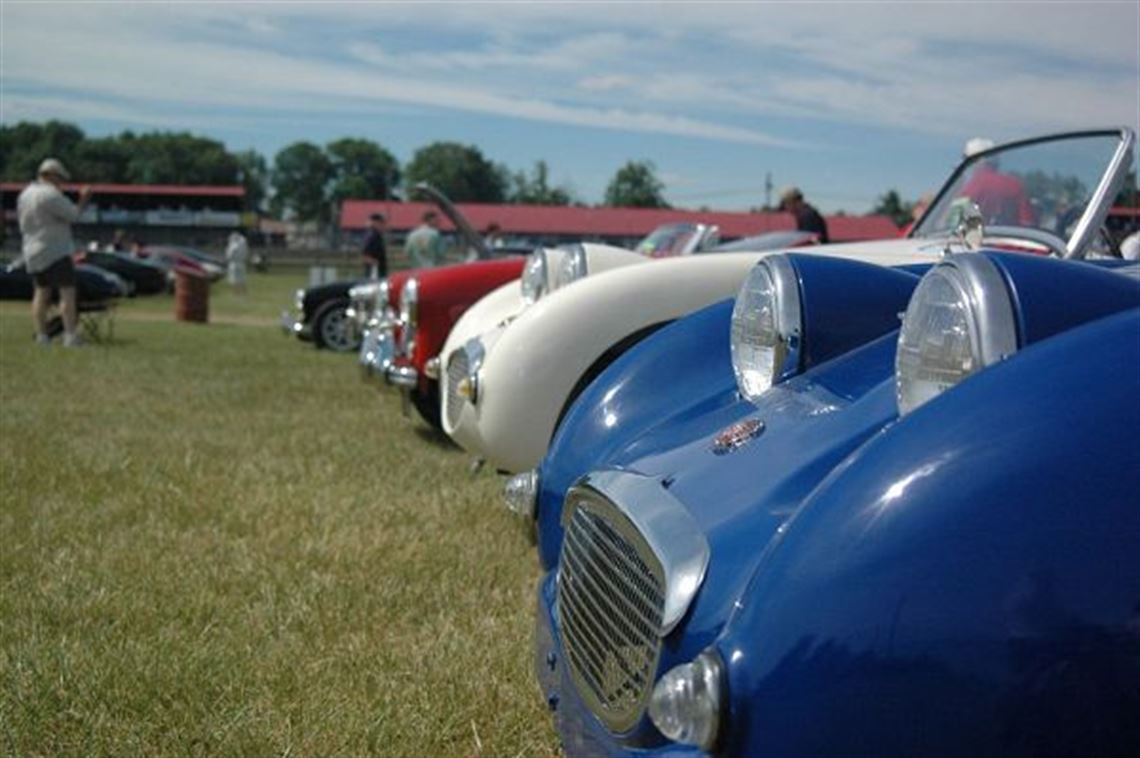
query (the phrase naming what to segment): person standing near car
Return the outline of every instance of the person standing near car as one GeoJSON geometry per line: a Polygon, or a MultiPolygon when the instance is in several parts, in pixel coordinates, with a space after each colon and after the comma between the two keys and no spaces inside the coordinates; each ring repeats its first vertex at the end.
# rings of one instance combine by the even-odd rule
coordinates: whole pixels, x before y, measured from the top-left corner
{"type": "Polygon", "coordinates": [[[370,222],[370,227],[363,246],[361,255],[364,263],[364,276],[371,279],[386,278],[388,274],[386,244],[384,236],[385,226],[385,217],[379,213],[374,213],[369,216],[370,222]]]}
{"type": "Polygon", "coordinates": [[[225,253],[227,264],[227,278],[234,290],[240,294],[245,294],[247,287],[246,279],[249,254],[249,248],[245,236],[238,230],[234,230],[229,236],[225,253]]]}
{"type": "Polygon", "coordinates": [[[780,209],[790,213],[795,217],[797,230],[816,233],[820,244],[826,244],[830,242],[826,222],[816,209],[805,201],[799,188],[793,186],[782,190],[780,197],[780,209]]]}
{"type": "Polygon", "coordinates": [[[429,210],[423,215],[421,224],[410,233],[405,243],[405,248],[413,268],[428,268],[442,265],[444,257],[443,240],[438,229],[438,213],[429,210]]]}
{"type": "Polygon", "coordinates": [[[32,311],[37,343],[50,344],[47,325],[52,291],[58,288],[64,329],[63,344],[68,347],[79,345],[76,279],[75,267],[71,257],[76,250],[70,225],[77,221],[91,197],[91,186],[83,186],[79,192],[78,203],[74,203],[62,192],[62,184],[71,178],[62,163],[54,158],[47,158],[39,166],[36,180],[21,192],[17,201],[18,222],[22,237],[22,251],[26,269],[33,279],[34,289],[32,311]]]}

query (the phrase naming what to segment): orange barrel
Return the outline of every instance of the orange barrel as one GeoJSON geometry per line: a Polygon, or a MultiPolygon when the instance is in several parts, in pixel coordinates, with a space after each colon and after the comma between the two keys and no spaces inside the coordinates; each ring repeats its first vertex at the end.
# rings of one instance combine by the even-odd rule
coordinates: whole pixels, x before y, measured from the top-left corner
{"type": "Polygon", "coordinates": [[[207,277],[194,270],[183,267],[175,267],[175,320],[202,323],[208,323],[209,281],[207,277]]]}

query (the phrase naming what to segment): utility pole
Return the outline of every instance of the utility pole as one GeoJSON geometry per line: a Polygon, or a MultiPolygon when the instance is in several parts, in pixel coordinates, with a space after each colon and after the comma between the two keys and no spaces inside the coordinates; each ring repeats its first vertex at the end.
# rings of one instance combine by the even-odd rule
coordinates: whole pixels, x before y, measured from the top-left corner
{"type": "Polygon", "coordinates": [[[772,208],[771,201],[771,197],[773,186],[771,173],[770,171],[765,174],[765,199],[764,210],[767,211],[772,208]]]}

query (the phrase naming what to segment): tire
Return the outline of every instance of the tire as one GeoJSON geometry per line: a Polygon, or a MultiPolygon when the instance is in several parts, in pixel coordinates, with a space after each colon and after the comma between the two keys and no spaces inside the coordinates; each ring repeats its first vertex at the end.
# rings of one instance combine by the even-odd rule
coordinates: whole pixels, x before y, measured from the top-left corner
{"type": "Polygon", "coordinates": [[[429,385],[429,390],[426,394],[421,392],[417,387],[410,392],[412,402],[420,416],[430,425],[438,430],[442,430],[440,411],[439,382],[431,381],[429,385]]]}
{"type": "Polygon", "coordinates": [[[317,348],[323,348],[335,352],[352,352],[359,349],[361,341],[347,316],[348,301],[344,300],[334,300],[322,305],[314,316],[312,332],[314,342],[317,348]]]}

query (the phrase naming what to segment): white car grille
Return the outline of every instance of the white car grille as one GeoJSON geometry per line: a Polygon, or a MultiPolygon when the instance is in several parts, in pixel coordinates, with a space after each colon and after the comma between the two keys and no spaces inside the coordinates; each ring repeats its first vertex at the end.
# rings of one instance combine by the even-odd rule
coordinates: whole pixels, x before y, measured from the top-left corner
{"type": "Polygon", "coordinates": [[[449,424],[453,429],[458,425],[463,407],[464,399],[458,392],[458,385],[468,375],[469,365],[467,354],[463,348],[453,351],[448,361],[446,383],[445,412],[449,424]]]}

